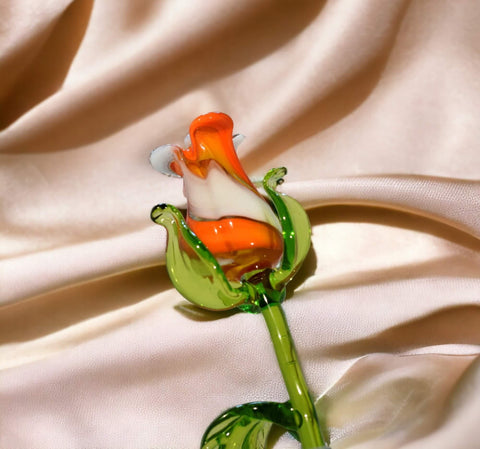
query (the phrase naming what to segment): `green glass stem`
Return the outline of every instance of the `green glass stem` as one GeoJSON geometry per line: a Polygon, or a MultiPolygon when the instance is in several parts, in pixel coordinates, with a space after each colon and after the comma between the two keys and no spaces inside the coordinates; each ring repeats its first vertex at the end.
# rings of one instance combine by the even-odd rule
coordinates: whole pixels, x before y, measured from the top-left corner
{"type": "Polygon", "coordinates": [[[297,432],[303,449],[317,449],[325,446],[325,442],[321,433],[316,412],[302,371],[283,310],[280,303],[271,303],[266,305],[262,309],[262,314],[266,322],[273,344],[279,365],[290,399],[293,408],[299,412],[302,418],[302,422],[297,432]]]}

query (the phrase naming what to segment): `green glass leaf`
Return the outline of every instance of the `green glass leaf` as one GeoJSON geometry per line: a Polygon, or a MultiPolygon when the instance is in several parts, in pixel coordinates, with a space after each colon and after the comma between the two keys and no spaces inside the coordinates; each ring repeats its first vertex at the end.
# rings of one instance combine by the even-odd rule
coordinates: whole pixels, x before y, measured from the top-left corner
{"type": "Polygon", "coordinates": [[[151,213],[151,217],[154,222],[165,227],[167,231],[168,237],[166,256],[167,270],[170,278],[175,287],[186,299],[200,307],[211,310],[227,310],[249,302],[250,298],[255,295],[252,288],[245,284],[234,285],[227,280],[219,264],[198,237],[188,228],[180,211],[172,205],[161,204],[154,207],[151,213]]]}
{"type": "Polygon", "coordinates": [[[282,228],[284,243],[284,253],[280,268],[274,271],[270,275],[270,281],[273,288],[280,291],[293,277],[305,258],[310,248],[311,242],[311,229],[308,217],[302,206],[294,199],[284,194],[278,193],[276,190],[277,186],[283,182],[283,176],[287,174],[287,169],[283,167],[271,169],[266,175],[263,182],[263,186],[274,205],[282,228]]]}
{"type": "Polygon", "coordinates": [[[296,437],[296,430],[301,422],[301,417],[299,413],[292,408],[289,402],[284,403],[266,402],[254,402],[235,407],[225,412],[214,420],[206,431],[202,439],[201,449],[264,449],[273,423],[282,427],[296,437]]]}

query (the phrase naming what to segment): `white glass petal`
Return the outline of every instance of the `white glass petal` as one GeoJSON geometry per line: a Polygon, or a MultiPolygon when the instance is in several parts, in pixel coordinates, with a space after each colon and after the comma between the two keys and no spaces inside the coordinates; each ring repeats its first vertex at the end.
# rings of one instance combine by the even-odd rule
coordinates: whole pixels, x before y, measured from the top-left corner
{"type": "Polygon", "coordinates": [[[189,148],[190,147],[192,143],[191,142],[190,134],[188,132],[184,139],[184,146],[185,148],[189,148]]]}
{"type": "Polygon", "coordinates": [[[153,168],[158,171],[169,176],[176,177],[181,177],[176,173],[171,170],[170,165],[173,160],[174,162],[174,149],[178,148],[177,146],[168,144],[158,147],[150,153],[150,162],[153,168]]]}
{"type": "Polygon", "coordinates": [[[233,179],[213,160],[209,165],[208,176],[204,179],[192,174],[182,162],[181,165],[184,176],[184,192],[188,202],[189,213],[194,217],[215,220],[224,217],[243,217],[267,223],[275,227],[281,232],[281,228],[278,219],[266,201],[261,198],[249,189],[233,179]]]}
{"type": "Polygon", "coordinates": [[[238,149],[239,145],[242,143],[245,138],[245,136],[241,134],[235,134],[232,138],[235,149],[238,149]]]}

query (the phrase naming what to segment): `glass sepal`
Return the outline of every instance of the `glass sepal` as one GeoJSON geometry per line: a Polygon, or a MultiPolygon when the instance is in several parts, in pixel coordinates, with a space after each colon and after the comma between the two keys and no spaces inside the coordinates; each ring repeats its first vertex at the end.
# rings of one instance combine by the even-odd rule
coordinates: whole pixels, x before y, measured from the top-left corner
{"type": "Polygon", "coordinates": [[[247,284],[231,283],[227,280],[218,262],[201,241],[187,226],[181,212],[172,205],[161,204],[152,208],[151,217],[154,222],[165,227],[168,235],[166,258],[167,270],[170,278],[176,289],[189,301],[203,308],[211,310],[227,310],[248,302],[255,294],[247,284]]]}
{"type": "Polygon", "coordinates": [[[270,283],[275,290],[281,290],[293,277],[308,253],[311,243],[311,229],[308,216],[302,206],[294,199],[286,195],[276,191],[278,185],[282,183],[287,171],[285,167],[271,169],[266,175],[263,181],[263,186],[266,192],[269,196],[276,210],[282,229],[284,244],[284,251],[281,266],[270,274],[270,283]]]}

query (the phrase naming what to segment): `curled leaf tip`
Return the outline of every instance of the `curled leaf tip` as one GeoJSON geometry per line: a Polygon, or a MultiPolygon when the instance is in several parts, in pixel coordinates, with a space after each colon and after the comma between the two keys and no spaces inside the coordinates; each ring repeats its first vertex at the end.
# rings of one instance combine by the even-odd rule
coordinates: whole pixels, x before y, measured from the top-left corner
{"type": "Polygon", "coordinates": [[[168,205],[164,203],[160,204],[158,204],[153,207],[151,211],[151,219],[156,223],[158,223],[158,221],[162,216],[164,212],[168,207],[168,205]]]}
{"type": "Polygon", "coordinates": [[[268,171],[264,178],[264,183],[266,183],[271,189],[275,189],[277,185],[281,185],[284,181],[283,177],[286,176],[287,172],[287,168],[285,167],[280,167],[278,168],[274,168],[268,171]]]}

